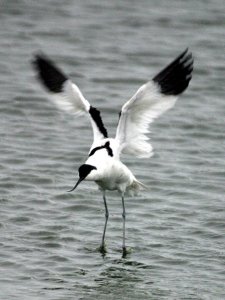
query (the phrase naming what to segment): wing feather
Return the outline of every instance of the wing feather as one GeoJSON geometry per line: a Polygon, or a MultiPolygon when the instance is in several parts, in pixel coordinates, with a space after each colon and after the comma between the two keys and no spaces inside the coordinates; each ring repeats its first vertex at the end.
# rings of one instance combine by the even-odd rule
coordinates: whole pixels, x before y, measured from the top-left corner
{"type": "Polygon", "coordinates": [[[107,132],[102,121],[100,113],[96,108],[92,107],[88,101],[86,100],[76,84],[75,84],[48,58],[44,54],[40,54],[35,56],[33,63],[37,71],[38,77],[41,82],[47,90],[51,95],[50,99],[56,104],[59,108],[76,115],[86,114],[89,116],[92,126],[94,138],[94,141],[96,141],[107,137],[107,132]]]}
{"type": "Polygon", "coordinates": [[[116,139],[119,145],[119,152],[134,154],[138,157],[148,157],[152,156],[153,152],[152,146],[148,141],[149,124],[153,122],[158,117],[169,109],[173,107],[177,99],[177,95],[181,94],[187,87],[190,81],[193,68],[193,60],[192,55],[187,49],[178,56],[175,60],[159,73],[150,81],[140,87],[133,97],[123,105],[121,112],[116,134],[116,139]]]}

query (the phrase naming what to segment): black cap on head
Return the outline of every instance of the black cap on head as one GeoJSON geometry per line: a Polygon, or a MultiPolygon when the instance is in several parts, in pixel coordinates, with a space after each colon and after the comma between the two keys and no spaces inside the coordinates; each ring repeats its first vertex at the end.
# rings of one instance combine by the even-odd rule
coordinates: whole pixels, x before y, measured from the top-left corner
{"type": "Polygon", "coordinates": [[[97,169],[96,167],[88,164],[84,164],[80,166],[78,170],[79,174],[79,178],[77,182],[74,187],[70,190],[68,191],[70,192],[76,189],[76,188],[79,184],[80,182],[84,180],[93,169],[97,169]]]}
{"type": "Polygon", "coordinates": [[[81,180],[85,179],[90,172],[94,169],[98,169],[97,168],[91,165],[87,164],[84,164],[80,166],[78,170],[79,172],[79,176],[81,180]]]}

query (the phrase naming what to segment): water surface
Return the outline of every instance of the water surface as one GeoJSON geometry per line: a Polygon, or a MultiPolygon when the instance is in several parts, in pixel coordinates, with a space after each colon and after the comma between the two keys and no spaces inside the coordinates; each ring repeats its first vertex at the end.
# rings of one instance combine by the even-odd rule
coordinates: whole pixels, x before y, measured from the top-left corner
{"type": "Polygon", "coordinates": [[[1,195],[0,201],[0,298],[5,300],[20,299],[55,299],[225,299],[225,252],[224,173],[225,168],[224,151],[225,147],[224,54],[224,4],[223,0],[207,1],[145,1],[49,1],[0,1],[0,142],[1,195]],[[110,214],[107,233],[107,255],[103,258],[97,250],[100,242],[104,223],[104,208],[101,194],[93,183],[82,183],[75,193],[67,193],[77,179],[77,168],[86,158],[92,137],[88,121],[84,118],[77,119],[58,110],[47,99],[46,95],[36,80],[30,63],[34,53],[41,50],[49,55],[69,74],[92,104],[100,108],[110,135],[114,135],[121,106],[141,86],[188,46],[195,56],[195,72],[189,88],[176,104],[175,108],[156,121],[151,127],[151,142],[156,153],[151,159],[139,160],[124,155],[123,160],[140,180],[150,187],[150,191],[143,193],[136,198],[126,198],[127,218],[127,244],[132,250],[126,259],[121,259],[122,227],[122,202],[116,193],[107,193],[110,214]]]}

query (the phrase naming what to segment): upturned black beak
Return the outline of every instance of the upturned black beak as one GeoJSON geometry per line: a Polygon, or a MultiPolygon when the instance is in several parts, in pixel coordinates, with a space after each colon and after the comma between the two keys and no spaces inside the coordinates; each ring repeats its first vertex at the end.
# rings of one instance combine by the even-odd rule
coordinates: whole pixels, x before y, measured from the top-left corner
{"type": "Polygon", "coordinates": [[[83,179],[84,178],[79,178],[77,182],[74,187],[70,190],[67,192],[71,192],[74,191],[83,179]]]}

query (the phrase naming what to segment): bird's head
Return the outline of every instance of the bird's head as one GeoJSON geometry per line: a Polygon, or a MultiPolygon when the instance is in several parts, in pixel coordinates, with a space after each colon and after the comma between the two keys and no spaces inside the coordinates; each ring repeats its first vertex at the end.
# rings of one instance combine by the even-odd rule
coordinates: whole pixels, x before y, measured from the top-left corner
{"type": "Polygon", "coordinates": [[[79,178],[77,182],[73,188],[68,192],[70,192],[76,189],[76,188],[80,183],[82,181],[85,179],[94,180],[94,171],[92,170],[96,170],[98,169],[94,166],[88,164],[84,164],[80,166],[78,170],[79,174],[79,178]]]}

